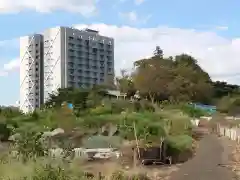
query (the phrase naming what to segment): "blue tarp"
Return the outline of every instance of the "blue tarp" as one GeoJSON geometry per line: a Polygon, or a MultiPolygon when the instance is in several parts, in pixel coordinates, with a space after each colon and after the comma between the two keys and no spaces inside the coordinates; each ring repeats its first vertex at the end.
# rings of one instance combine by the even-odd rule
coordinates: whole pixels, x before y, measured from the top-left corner
{"type": "Polygon", "coordinates": [[[73,104],[69,103],[68,102],[68,107],[69,109],[73,109],[73,104]]]}
{"type": "Polygon", "coordinates": [[[191,104],[196,108],[199,109],[203,109],[201,110],[207,111],[211,113],[216,112],[216,106],[208,105],[201,104],[195,103],[191,104]]]}

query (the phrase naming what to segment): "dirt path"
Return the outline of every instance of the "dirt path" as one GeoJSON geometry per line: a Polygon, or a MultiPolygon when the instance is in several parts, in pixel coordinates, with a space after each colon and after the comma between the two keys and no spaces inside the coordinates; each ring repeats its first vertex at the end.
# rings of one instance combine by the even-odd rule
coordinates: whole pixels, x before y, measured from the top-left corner
{"type": "Polygon", "coordinates": [[[182,166],[179,171],[173,173],[170,179],[171,180],[233,180],[234,178],[234,174],[220,164],[224,164],[227,159],[228,155],[228,152],[225,152],[224,148],[222,145],[222,143],[216,136],[212,135],[207,135],[200,141],[199,148],[195,157],[191,160],[182,165],[182,166]]]}

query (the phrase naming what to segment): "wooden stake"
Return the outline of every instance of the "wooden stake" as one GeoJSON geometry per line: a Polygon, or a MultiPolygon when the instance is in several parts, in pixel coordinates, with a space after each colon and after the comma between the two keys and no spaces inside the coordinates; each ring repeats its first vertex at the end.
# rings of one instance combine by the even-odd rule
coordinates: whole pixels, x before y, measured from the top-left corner
{"type": "Polygon", "coordinates": [[[137,135],[135,122],[133,122],[134,133],[135,139],[137,145],[138,157],[140,160],[140,153],[138,141],[137,135]]]}

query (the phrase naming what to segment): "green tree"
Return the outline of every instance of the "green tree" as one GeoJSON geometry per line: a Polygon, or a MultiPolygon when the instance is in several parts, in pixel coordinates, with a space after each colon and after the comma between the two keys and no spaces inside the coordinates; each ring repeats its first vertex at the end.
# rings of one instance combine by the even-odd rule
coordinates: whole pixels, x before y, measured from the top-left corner
{"type": "Polygon", "coordinates": [[[233,95],[231,96],[239,95],[240,91],[238,90],[240,90],[238,85],[235,85],[229,84],[225,82],[215,81],[217,82],[212,82],[213,90],[213,98],[219,98],[217,99],[224,97],[224,96],[233,95]]]}
{"type": "Polygon", "coordinates": [[[133,78],[134,84],[137,90],[139,90],[141,94],[146,94],[151,100],[153,102],[155,101],[157,97],[163,97],[163,98],[168,96],[168,86],[169,82],[171,82],[173,78],[171,63],[168,59],[162,59],[159,57],[153,56],[155,57],[153,57],[149,59],[145,59],[135,62],[136,71],[135,72],[133,78]]]}
{"type": "MultiPolygon", "coordinates": [[[[212,94],[212,88],[210,76],[197,64],[197,60],[189,55],[183,54],[175,57],[174,65],[175,77],[181,79],[178,83],[176,87],[177,90],[179,88],[177,87],[184,88],[185,90],[184,94],[188,96],[190,100],[198,102],[209,102],[211,98],[212,94]]],[[[183,91],[179,93],[183,94],[183,91]]]]}
{"type": "Polygon", "coordinates": [[[121,70],[121,76],[116,78],[117,86],[118,90],[123,93],[127,93],[128,96],[130,96],[134,95],[136,91],[135,88],[132,77],[128,74],[126,70],[121,70]]]}
{"type": "Polygon", "coordinates": [[[163,50],[159,47],[161,46],[156,46],[156,48],[153,54],[154,54],[154,56],[161,58],[163,58],[163,50]]]}

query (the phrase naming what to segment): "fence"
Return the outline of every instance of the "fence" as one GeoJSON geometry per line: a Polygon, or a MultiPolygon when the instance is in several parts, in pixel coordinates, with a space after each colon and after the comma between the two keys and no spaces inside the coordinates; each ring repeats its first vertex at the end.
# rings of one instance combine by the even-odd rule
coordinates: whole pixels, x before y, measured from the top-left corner
{"type": "Polygon", "coordinates": [[[218,123],[218,127],[217,130],[219,135],[222,136],[228,137],[229,139],[238,142],[236,143],[240,143],[240,128],[235,128],[237,127],[232,128],[226,127],[228,126],[223,126],[219,124],[218,123]]]}

